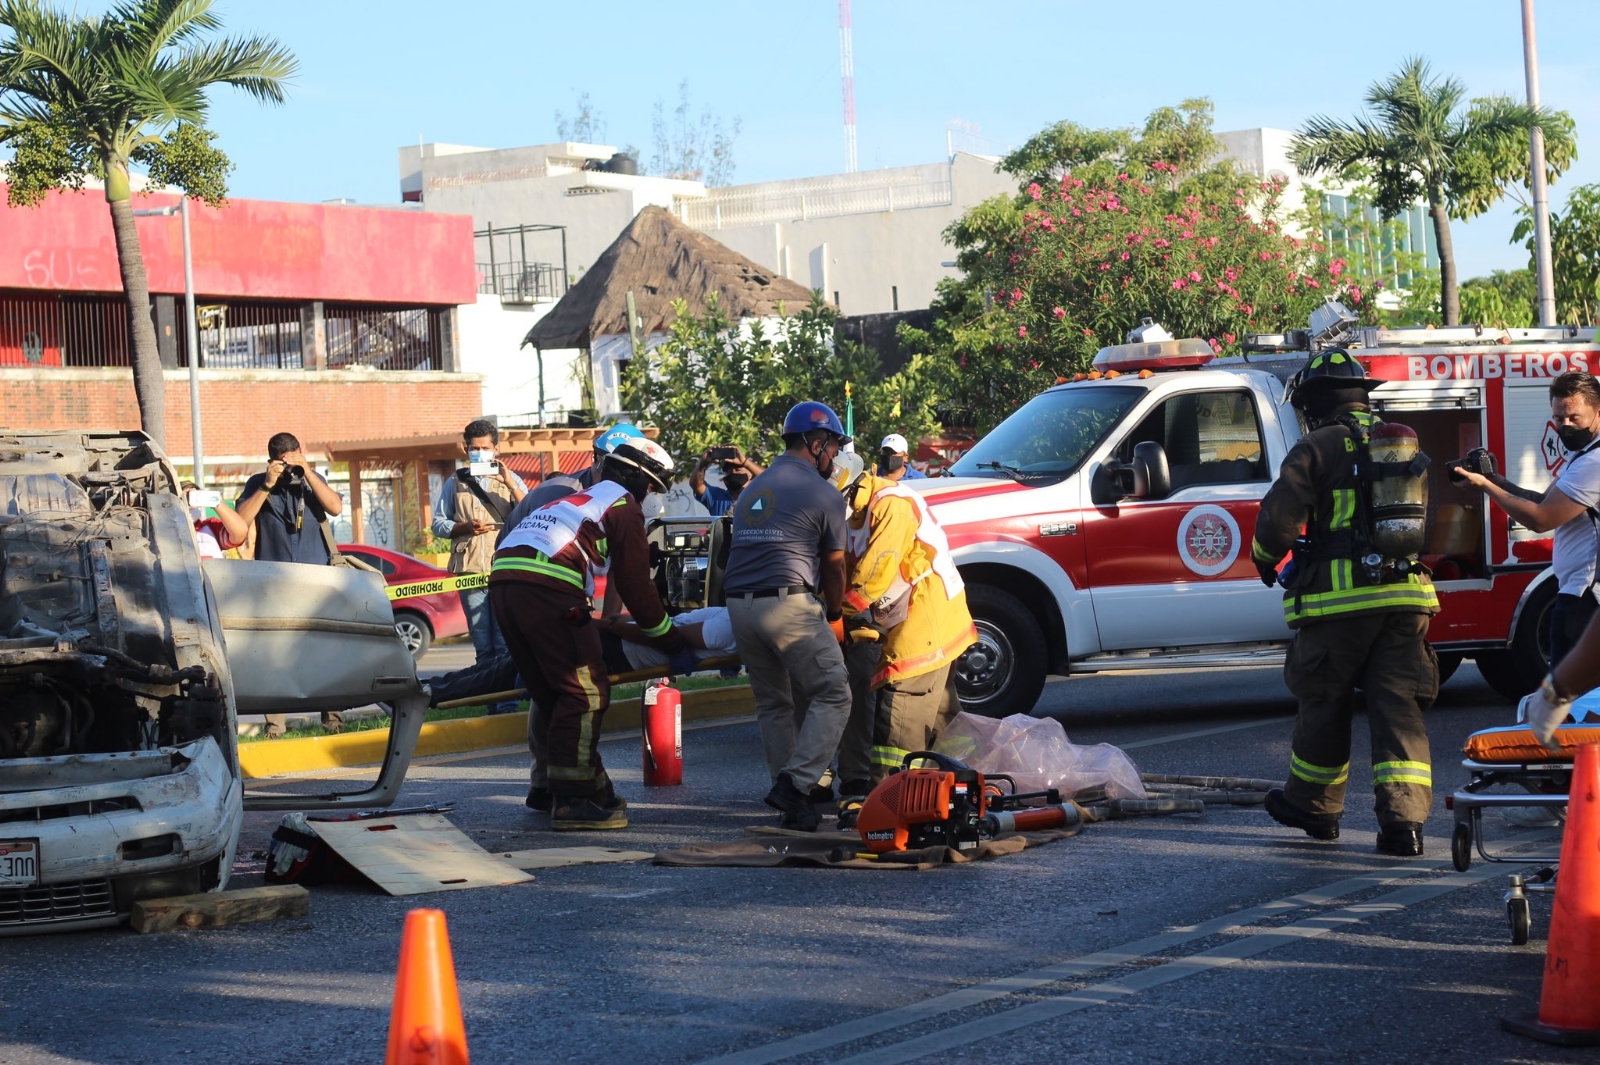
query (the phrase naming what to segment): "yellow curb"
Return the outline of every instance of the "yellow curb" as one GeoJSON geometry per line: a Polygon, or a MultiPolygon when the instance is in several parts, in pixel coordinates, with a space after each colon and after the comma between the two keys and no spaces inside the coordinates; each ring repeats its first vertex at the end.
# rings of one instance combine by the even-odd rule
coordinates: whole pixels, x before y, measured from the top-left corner
{"type": "MultiPolygon", "coordinates": [[[[242,739],[238,746],[241,771],[246,779],[259,779],[321,769],[380,764],[384,756],[389,730],[374,729],[363,732],[307,738],[250,741],[242,739]]],[[[526,744],[527,720],[526,712],[424,723],[414,752],[416,756],[455,754],[501,747],[520,746],[526,744]]],[[[686,723],[747,715],[755,711],[750,687],[745,685],[683,693],[683,718],[686,723]]],[[[638,730],[641,722],[641,700],[636,698],[612,704],[606,715],[603,731],[609,733],[638,730]]]]}

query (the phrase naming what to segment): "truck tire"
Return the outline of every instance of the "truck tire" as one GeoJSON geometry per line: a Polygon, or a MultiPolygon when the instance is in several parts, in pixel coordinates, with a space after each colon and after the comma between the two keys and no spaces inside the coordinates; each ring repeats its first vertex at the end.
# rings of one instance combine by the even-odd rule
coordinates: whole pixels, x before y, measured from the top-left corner
{"type": "Polygon", "coordinates": [[[1448,681],[1456,672],[1463,661],[1464,655],[1458,652],[1438,652],[1436,656],[1438,664],[1438,682],[1441,686],[1448,681]]]}
{"type": "Polygon", "coordinates": [[[1481,675],[1494,690],[1506,698],[1515,701],[1535,690],[1549,670],[1549,653],[1550,609],[1556,599],[1557,587],[1554,581],[1547,581],[1531,594],[1518,620],[1517,628],[1507,649],[1476,654],[1475,660],[1481,675]]]}
{"type": "Polygon", "coordinates": [[[1047,643],[1039,621],[1023,603],[1004,590],[981,584],[967,585],[967,602],[979,635],[979,640],[956,661],[957,688],[964,711],[993,718],[1029,713],[1037,702],[1046,679],[1047,643]]]}

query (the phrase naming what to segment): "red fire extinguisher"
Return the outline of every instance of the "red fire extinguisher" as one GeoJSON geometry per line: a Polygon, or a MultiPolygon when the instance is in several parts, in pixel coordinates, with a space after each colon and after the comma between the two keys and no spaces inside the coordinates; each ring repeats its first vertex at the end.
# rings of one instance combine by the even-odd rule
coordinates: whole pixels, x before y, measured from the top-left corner
{"type": "Polygon", "coordinates": [[[643,783],[647,786],[676,786],[682,784],[682,713],[681,692],[670,686],[667,677],[647,684],[642,702],[643,783]]]}

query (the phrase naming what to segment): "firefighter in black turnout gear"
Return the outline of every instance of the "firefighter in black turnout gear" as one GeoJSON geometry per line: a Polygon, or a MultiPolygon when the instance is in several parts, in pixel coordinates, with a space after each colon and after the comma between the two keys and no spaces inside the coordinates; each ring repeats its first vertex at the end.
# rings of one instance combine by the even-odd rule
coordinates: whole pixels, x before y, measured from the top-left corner
{"type": "Polygon", "coordinates": [[[1289,452],[1260,507],[1251,552],[1264,584],[1283,584],[1285,618],[1295,633],[1285,664],[1285,682],[1299,703],[1286,788],[1269,791],[1265,809],[1278,822],[1321,840],[1337,839],[1348,777],[1354,688],[1363,688],[1370,730],[1379,852],[1403,857],[1422,854],[1422,827],[1431,805],[1431,766],[1423,713],[1438,693],[1437,659],[1425,639],[1430,617],[1440,609],[1432,582],[1415,557],[1422,548],[1426,515],[1426,458],[1416,449],[1416,436],[1408,427],[1380,422],[1370,411],[1367,394],[1379,384],[1348,351],[1331,349],[1315,353],[1289,383],[1289,402],[1304,415],[1309,431],[1289,452]],[[1278,563],[1292,552],[1292,560],[1278,573],[1278,563]]]}

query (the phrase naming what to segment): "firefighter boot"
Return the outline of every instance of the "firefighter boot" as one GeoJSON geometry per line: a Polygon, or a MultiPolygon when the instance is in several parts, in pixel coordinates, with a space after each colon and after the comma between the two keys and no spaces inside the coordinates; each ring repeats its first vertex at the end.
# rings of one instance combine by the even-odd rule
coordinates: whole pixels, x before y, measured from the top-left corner
{"type": "Polygon", "coordinates": [[[1339,836],[1339,818],[1334,815],[1317,815],[1301,810],[1287,800],[1282,789],[1274,788],[1267,792],[1264,803],[1265,810],[1278,823],[1287,827],[1300,829],[1313,839],[1328,841],[1336,840],[1339,836]]]}
{"type": "Polygon", "coordinates": [[[788,773],[780,773],[775,784],[764,799],[765,803],[782,814],[781,827],[809,832],[815,832],[820,825],[820,816],[811,804],[808,793],[799,789],[788,773]]]}
{"type": "Polygon", "coordinates": [[[870,780],[845,781],[841,786],[841,793],[838,805],[838,829],[843,830],[854,830],[857,825],[858,816],[866,797],[873,790],[870,780]]]}
{"type": "Polygon", "coordinates": [[[1401,857],[1414,857],[1423,855],[1422,823],[1401,821],[1382,826],[1376,838],[1376,850],[1384,854],[1401,857]]]}
{"type": "Polygon", "coordinates": [[[625,811],[609,806],[609,796],[584,795],[580,796],[557,796],[552,814],[552,829],[556,831],[581,831],[626,829],[629,823],[625,811]]]}
{"type": "Polygon", "coordinates": [[[525,802],[526,807],[536,812],[548,814],[553,810],[553,795],[547,787],[534,786],[529,789],[525,802]]]}

